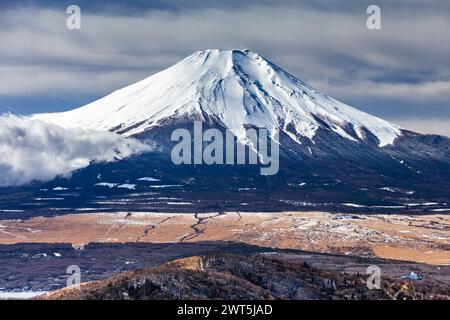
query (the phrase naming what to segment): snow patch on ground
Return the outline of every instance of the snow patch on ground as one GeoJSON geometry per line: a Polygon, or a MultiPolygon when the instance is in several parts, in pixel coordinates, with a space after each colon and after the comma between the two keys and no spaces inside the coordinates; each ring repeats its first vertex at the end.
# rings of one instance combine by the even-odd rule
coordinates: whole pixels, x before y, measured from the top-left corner
{"type": "Polygon", "coordinates": [[[154,182],[158,182],[162,180],[150,177],[142,177],[144,178],[140,178],[136,180],[141,181],[154,182]]]}
{"type": "Polygon", "coordinates": [[[117,188],[125,189],[134,190],[136,189],[137,185],[133,184],[120,184],[122,185],[118,185],[117,188]]]}
{"type": "Polygon", "coordinates": [[[49,293],[46,291],[24,291],[20,292],[0,292],[0,300],[25,300],[35,298],[44,294],[49,293]]]}

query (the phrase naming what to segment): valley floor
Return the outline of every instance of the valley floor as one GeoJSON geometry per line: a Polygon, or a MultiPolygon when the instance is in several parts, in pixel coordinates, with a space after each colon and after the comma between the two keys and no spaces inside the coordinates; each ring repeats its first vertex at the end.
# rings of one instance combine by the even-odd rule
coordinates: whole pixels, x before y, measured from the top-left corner
{"type": "Polygon", "coordinates": [[[392,215],[341,214],[318,212],[249,213],[231,212],[192,214],[133,212],[117,213],[91,213],[32,218],[27,220],[4,220],[0,222],[0,291],[49,291],[63,287],[67,278],[66,269],[70,264],[81,265],[83,282],[102,279],[124,272],[159,265],[178,258],[214,254],[288,254],[321,270],[340,273],[364,274],[369,265],[379,265],[383,274],[395,280],[407,273],[416,272],[431,286],[444,286],[443,292],[450,291],[450,215],[392,215]]]}
{"type": "Polygon", "coordinates": [[[101,213],[66,215],[51,217],[38,217],[27,220],[4,220],[0,222],[0,244],[37,243],[68,243],[78,246],[94,243],[131,243],[135,242],[154,243],[166,243],[212,241],[231,241],[266,247],[304,250],[308,251],[412,261],[436,265],[450,265],[450,215],[421,215],[417,216],[395,215],[334,214],[322,212],[245,213],[233,212],[202,214],[128,213],[101,213]]]}

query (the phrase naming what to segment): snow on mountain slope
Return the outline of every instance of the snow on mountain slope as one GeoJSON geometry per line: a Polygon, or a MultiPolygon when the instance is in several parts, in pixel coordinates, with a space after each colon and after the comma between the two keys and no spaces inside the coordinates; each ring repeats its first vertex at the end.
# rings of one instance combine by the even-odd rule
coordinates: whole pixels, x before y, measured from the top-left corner
{"type": "Polygon", "coordinates": [[[48,114],[37,114],[34,118],[68,127],[80,127],[89,129],[118,131],[130,136],[143,132],[157,125],[164,119],[185,116],[202,117],[206,114],[233,131],[238,138],[244,139],[244,124],[267,128],[272,132],[278,128],[300,143],[298,137],[303,136],[313,140],[316,132],[320,127],[333,131],[349,141],[367,140],[367,134],[375,136],[380,147],[390,144],[401,134],[401,128],[388,122],[355,109],[318,92],[312,87],[258,55],[248,50],[225,50],[212,49],[197,52],[171,67],[137,83],[116,91],[105,97],[80,108],[68,112],[48,114]]]}

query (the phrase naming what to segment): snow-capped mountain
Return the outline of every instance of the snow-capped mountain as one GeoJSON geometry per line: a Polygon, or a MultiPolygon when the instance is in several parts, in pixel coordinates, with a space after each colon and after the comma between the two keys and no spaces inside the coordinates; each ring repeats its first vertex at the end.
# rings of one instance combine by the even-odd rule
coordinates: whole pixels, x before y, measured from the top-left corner
{"type": "Polygon", "coordinates": [[[35,115],[39,119],[66,127],[79,127],[98,130],[110,130],[129,136],[140,134],[158,125],[165,120],[179,117],[212,118],[227,128],[231,129],[238,138],[243,139],[245,126],[263,127],[270,130],[279,129],[298,143],[302,137],[313,141],[319,128],[333,131],[343,138],[353,141],[365,141],[370,136],[375,137],[377,144],[381,147],[392,144],[394,140],[402,134],[399,127],[388,122],[353,108],[317,91],[309,85],[250,50],[219,50],[215,49],[196,52],[173,66],[137,83],[116,91],[104,98],[72,111],[61,113],[35,115]]]}
{"type": "Polygon", "coordinates": [[[35,118],[67,128],[78,127],[89,129],[113,131],[122,135],[153,143],[152,151],[108,164],[96,163],[77,171],[68,179],[63,178],[11,192],[1,204],[8,210],[25,210],[23,215],[46,214],[66,208],[69,204],[82,210],[124,210],[176,212],[202,212],[235,210],[242,211],[319,210],[389,212],[398,210],[418,213],[450,211],[450,138],[434,135],[424,135],[412,132],[353,108],[319,92],[301,80],[249,50],[208,50],[197,52],[171,67],[135,84],[119,90],[99,100],[77,109],[63,113],[37,114],[35,118]],[[240,141],[246,144],[245,135],[248,128],[268,128],[272,133],[278,128],[279,134],[272,142],[278,139],[280,160],[278,173],[269,177],[260,175],[259,167],[250,165],[176,165],[171,160],[171,151],[176,143],[171,140],[172,131],[180,128],[192,130],[193,120],[203,120],[203,128],[231,129],[240,141]],[[31,193],[35,199],[50,199],[46,190],[56,190],[60,187],[77,191],[77,195],[63,202],[49,200],[31,203],[28,198],[31,193]]]}

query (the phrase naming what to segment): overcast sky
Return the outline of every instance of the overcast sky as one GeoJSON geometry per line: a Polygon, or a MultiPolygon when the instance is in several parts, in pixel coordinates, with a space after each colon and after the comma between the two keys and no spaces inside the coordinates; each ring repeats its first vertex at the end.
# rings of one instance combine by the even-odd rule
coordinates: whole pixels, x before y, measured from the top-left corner
{"type": "Polygon", "coordinates": [[[195,51],[210,48],[249,48],[326,93],[350,105],[417,131],[450,135],[450,0],[424,0],[368,1],[362,0],[258,1],[202,0],[180,1],[115,1],[32,1],[2,0],[0,4],[0,111],[24,114],[72,109],[108,94],[114,90],[142,79],[175,63],[195,51]],[[82,30],[68,30],[66,26],[66,7],[71,4],[80,5],[82,12],[82,30]],[[369,30],[366,26],[368,4],[378,4],[381,8],[382,30],[369,30]]]}

